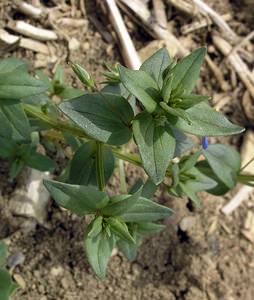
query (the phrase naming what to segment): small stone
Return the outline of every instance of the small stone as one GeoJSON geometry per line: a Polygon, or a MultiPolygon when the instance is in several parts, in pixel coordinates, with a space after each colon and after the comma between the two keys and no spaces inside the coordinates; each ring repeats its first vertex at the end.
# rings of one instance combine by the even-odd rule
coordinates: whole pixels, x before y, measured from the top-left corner
{"type": "Polygon", "coordinates": [[[14,279],[21,288],[24,289],[26,288],[26,283],[22,276],[19,274],[14,274],[13,277],[14,279]]]}
{"type": "Polygon", "coordinates": [[[79,49],[80,47],[80,42],[75,38],[71,38],[68,45],[70,51],[75,51],[79,49]]]}
{"type": "Polygon", "coordinates": [[[19,252],[16,253],[8,257],[7,263],[8,267],[13,268],[14,268],[19,265],[22,265],[24,263],[25,259],[25,257],[23,253],[19,252]]]}
{"type": "Polygon", "coordinates": [[[63,288],[67,290],[69,287],[69,282],[67,278],[62,278],[61,283],[63,287],[63,288]]]}
{"type": "Polygon", "coordinates": [[[52,267],[50,271],[50,274],[55,277],[59,276],[59,275],[63,274],[63,270],[64,271],[62,267],[60,266],[55,266],[57,267],[52,267]]]}
{"type": "Polygon", "coordinates": [[[89,42],[86,42],[82,44],[82,48],[84,51],[88,51],[90,49],[90,45],[89,42]]]}
{"type": "Polygon", "coordinates": [[[195,217],[189,216],[185,217],[180,221],[180,222],[179,226],[181,230],[185,232],[186,231],[187,231],[193,227],[195,223],[195,219],[196,221],[195,217]]]}

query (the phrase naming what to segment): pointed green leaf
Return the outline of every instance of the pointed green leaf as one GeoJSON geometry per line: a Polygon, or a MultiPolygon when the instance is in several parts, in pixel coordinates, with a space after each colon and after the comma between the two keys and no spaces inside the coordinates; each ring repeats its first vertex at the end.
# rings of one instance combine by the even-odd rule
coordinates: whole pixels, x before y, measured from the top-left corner
{"type": "Polygon", "coordinates": [[[157,105],[157,101],[160,97],[158,90],[158,87],[155,81],[145,72],[141,70],[131,70],[126,68],[122,66],[119,66],[119,72],[120,78],[122,83],[130,93],[134,95],[143,105],[147,111],[151,113],[156,109],[157,105]]]}
{"type": "Polygon", "coordinates": [[[172,214],[172,210],[164,206],[158,204],[148,199],[141,197],[139,199],[134,206],[125,213],[124,213],[118,217],[125,222],[147,222],[154,221],[165,218],[172,214]]]}
{"type": "Polygon", "coordinates": [[[185,95],[181,96],[182,103],[181,101],[177,106],[183,109],[187,109],[201,102],[207,102],[209,99],[209,97],[207,96],[192,94],[188,95],[185,95]]]}
{"type": "Polygon", "coordinates": [[[196,193],[191,187],[189,183],[187,182],[184,183],[180,182],[179,185],[181,189],[185,195],[186,196],[192,200],[197,206],[197,207],[201,207],[201,204],[199,199],[196,194],[196,193]]]}
{"type": "Polygon", "coordinates": [[[176,89],[181,84],[185,92],[184,94],[188,94],[192,91],[199,76],[201,66],[205,56],[206,50],[205,48],[199,48],[186,57],[179,61],[174,68],[173,67],[172,73],[174,77],[173,85],[173,89],[176,89]]]}
{"type": "Polygon", "coordinates": [[[177,129],[194,135],[205,136],[218,136],[238,134],[244,131],[244,128],[233,124],[225,118],[222,114],[215,111],[215,110],[205,103],[200,103],[186,110],[186,111],[191,122],[190,124],[184,120],[179,118],[173,122],[172,122],[177,129]]]}
{"type": "Polygon", "coordinates": [[[10,275],[7,270],[1,269],[0,270],[0,299],[3,300],[9,300],[9,298],[15,291],[18,288],[17,284],[13,283],[12,279],[10,275]]]}
{"type": "Polygon", "coordinates": [[[31,137],[30,138],[31,132],[31,128],[27,117],[24,111],[21,103],[17,102],[18,101],[13,102],[13,100],[5,100],[0,106],[0,108],[2,112],[6,117],[10,123],[13,127],[13,131],[14,129],[16,133],[17,131],[16,137],[21,136],[21,138],[26,140],[29,141],[31,137]]]}
{"type": "Polygon", "coordinates": [[[82,216],[90,213],[94,213],[98,210],[106,206],[109,200],[107,196],[104,192],[99,191],[94,188],[88,186],[84,186],[67,184],[55,181],[44,180],[44,184],[51,195],[58,204],[63,207],[67,209],[78,215],[82,216]]]}
{"type": "Polygon", "coordinates": [[[199,150],[197,151],[193,154],[189,156],[182,161],[181,160],[180,167],[180,171],[181,173],[185,172],[194,167],[198,160],[198,159],[200,156],[202,152],[203,151],[199,150]]]}
{"type": "Polygon", "coordinates": [[[115,94],[103,93],[94,93],[92,94],[85,94],[82,96],[67,101],[60,104],[60,109],[75,123],[79,126],[90,136],[99,141],[110,144],[119,145],[126,143],[131,137],[130,123],[134,116],[132,109],[128,102],[122,97],[115,94]]]}
{"type": "Polygon", "coordinates": [[[106,219],[107,222],[110,226],[110,230],[117,236],[121,239],[126,241],[129,242],[135,243],[135,241],[131,235],[126,224],[120,220],[116,219],[118,218],[113,218],[111,217],[106,219]]]}
{"type": "MultiPolygon", "coordinates": [[[[95,142],[87,142],[79,147],[74,156],[71,162],[70,169],[69,183],[76,184],[97,186],[96,172],[95,167],[95,142]]],[[[104,165],[104,173],[105,181],[107,182],[111,176],[114,170],[114,157],[110,148],[108,147],[103,147],[104,165]]]]}
{"type": "Polygon", "coordinates": [[[13,58],[5,58],[0,60],[0,73],[9,73],[14,71],[15,70],[19,70],[26,71],[28,67],[28,66],[26,62],[19,59],[13,58]]]}
{"type": "Polygon", "coordinates": [[[5,115],[0,108],[0,137],[6,139],[12,139],[13,129],[9,121],[5,115]]]}
{"type": "Polygon", "coordinates": [[[139,247],[141,243],[141,239],[140,235],[137,234],[137,230],[133,227],[137,227],[136,226],[132,226],[129,230],[135,241],[135,243],[131,242],[128,242],[124,240],[121,240],[121,239],[117,241],[117,246],[119,249],[130,262],[134,261],[136,258],[138,250],[138,246],[139,247]]]}
{"type": "Polygon", "coordinates": [[[237,179],[237,174],[240,169],[241,165],[241,159],[239,153],[231,147],[227,145],[213,144],[215,145],[210,145],[207,149],[203,151],[203,153],[206,159],[213,171],[217,176],[227,187],[231,188],[235,186],[237,179]]]}
{"type": "Polygon", "coordinates": [[[174,155],[174,157],[179,157],[184,153],[194,147],[195,144],[191,138],[187,136],[183,133],[175,128],[172,128],[172,132],[174,137],[176,141],[176,147],[174,155]]]}
{"type": "Polygon", "coordinates": [[[144,71],[152,77],[158,85],[160,89],[161,87],[162,89],[163,79],[163,73],[171,63],[171,59],[166,48],[161,48],[146,60],[143,63],[140,68],[140,70],[144,71]]]}
{"type": "Polygon", "coordinates": [[[46,156],[38,153],[36,151],[32,151],[29,157],[28,157],[24,160],[26,165],[30,167],[38,170],[43,172],[48,171],[52,171],[55,169],[56,165],[56,164],[53,160],[46,156]]]}
{"type": "Polygon", "coordinates": [[[13,71],[13,72],[4,73],[0,73],[0,99],[17,99],[17,100],[25,97],[41,93],[47,89],[43,82],[32,77],[25,72],[21,70],[18,67],[18,69],[13,71]]]}
{"type": "Polygon", "coordinates": [[[164,178],[166,170],[168,166],[169,162],[173,157],[175,150],[175,140],[172,134],[170,127],[166,124],[163,126],[155,126],[157,125],[151,115],[145,112],[143,112],[136,117],[133,122],[133,131],[136,142],[138,146],[144,167],[146,171],[152,180],[155,184],[159,184],[164,178]]]}
{"type": "Polygon", "coordinates": [[[161,230],[165,229],[165,225],[153,223],[151,222],[141,222],[137,223],[137,230],[138,234],[143,235],[147,235],[159,233],[161,230]]]}
{"type": "Polygon", "coordinates": [[[92,222],[91,225],[91,229],[88,233],[88,237],[93,238],[95,237],[102,231],[103,227],[103,217],[101,216],[96,217],[92,222]]]}
{"type": "Polygon", "coordinates": [[[94,237],[93,236],[89,236],[89,232],[94,229],[92,229],[93,224],[90,226],[89,224],[85,238],[85,248],[88,260],[93,270],[99,279],[104,279],[106,276],[106,270],[115,242],[114,236],[111,234],[109,237],[105,230],[99,233],[99,234],[94,237]]]}
{"type": "Polygon", "coordinates": [[[142,188],[140,188],[137,192],[132,195],[124,195],[116,196],[110,199],[110,201],[107,206],[102,209],[102,211],[103,215],[108,216],[117,216],[122,214],[128,211],[134,206],[136,202],[138,202],[140,196],[142,191],[142,188]]]}
{"type": "Polygon", "coordinates": [[[190,119],[187,112],[186,111],[182,109],[177,107],[175,108],[171,107],[164,102],[160,102],[160,106],[165,110],[165,112],[176,117],[181,118],[184,120],[190,125],[191,123],[190,119]]]}

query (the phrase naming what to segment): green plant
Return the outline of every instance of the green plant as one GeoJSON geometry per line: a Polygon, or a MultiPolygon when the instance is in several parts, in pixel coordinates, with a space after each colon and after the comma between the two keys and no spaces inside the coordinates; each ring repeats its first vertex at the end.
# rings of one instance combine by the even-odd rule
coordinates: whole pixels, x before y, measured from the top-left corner
{"type": "Polygon", "coordinates": [[[57,181],[45,180],[45,186],[59,205],[80,216],[92,215],[92,219],[86,230],[84,243],[88,259],[98,278],[104,278],[113,247],[118,247],[128,259],[133,260],[143,237],[160,231],[164,226],[155,222],[172,214],[172,210],[150,199],[160,184],[166,185],[169,193],[177,197],[188,196],[196,205],[200,205],[197,193],[202,190],[217,195],[222,195],[235,186],[238,181],[249,185],[253,184],[254,176],[242,173],[239,153],[229,146],[217,144],[208,146],[207,136],[215,136],[239,134],[245,129],[231,123],[222,115],[209,106],[208,97],[192,93],[205,55],[205,48],[200,48],[178,62],[170,58],[166,50],[162,48],[144,62],[139,70],[130,70],[120,65],[108,67],[104,74],[105,80],[101,89],[87,71],[77,64],[71,63],[71,67],[86,89],[83,91],[65,86],[62,69],[58,67],[52,81],[42,72],[37,72],[37,79],[30,76],[25,63],[15,59],[8,59],[0,61],[0,156],[10,160],[10,174],[14,178],[25,165],[42,170],[54,170],[55,163],[47,157],[37,153],[36,147],[40,142],[47,148],[55,147],[52,141],[59,140],[71,146],[74,154],[57,181]],[[149,177],[146,181],[138,180],[134,187],[127,191],[122,160],[144,169],[149,177]],[[115,168],[115,160],[119,161],[121,194],[110,197],[105,191],[105,187],[115,168]],[[129,153],[127,143],[133,138],[137,146],[140,154],[129,153]],[[195,145],[186,133],[198,136],[202,139],[202,147],[195,145]],[[61,100],[60,106],[55,104],[56,97],[61,100]],[[165,177],[171,178],[170,185],[168,180],[164,181],[165,177]],[[191,152],[192,147],[197,150],[191,152]]]}
{"type": "Polygon", "coordinates": [[[4,243],[0,242],[0,299],[3,300],[8,300],[11,295],[15,292],[18,287],[18,285],[12,281],[12,279],[9,273],[6,269],[5,267],[5,263],[7,256],[7,249],[4,243]]]}

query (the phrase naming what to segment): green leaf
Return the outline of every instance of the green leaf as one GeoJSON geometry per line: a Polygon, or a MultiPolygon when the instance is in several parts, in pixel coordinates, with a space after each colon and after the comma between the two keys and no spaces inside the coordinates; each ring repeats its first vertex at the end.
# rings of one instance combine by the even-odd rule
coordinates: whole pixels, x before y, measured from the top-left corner
{"type": "Polygon", "coordinates": [[[188,95],[185,95],[181,96],[182,103],[181,101],[177,106],[183,109],[187,109],[201,102],[207,102],[209,99],[209,97],[207,96],[192,94],[188,95]]]}
{"type": "Polygon", "coordinates": [[[90,136],[99,141],[110,144],[119,145],[126,143],[131,137],[130,123],[134,116],[131,106],[128,103],[124,98],[115,94],[103,93],[95,93],[91,94],[86,94],[77,98],[61,103],[60,108],[69,118],[83,129],[90,136]]]}
{"type": "Polygon", "coordinates": [[[116,219],[118,218],[113,218],[111,217],[106,219],[107,222],[110,226],[110,230],[117,236],[121,239],[126,241],[129,242],[135,243],[135,241],[131,235],[126,224],[120,220],[116,219]]]}
{"type": "Polygon", "coordinates": [[[179,118],[172,123],[177,129],[194,135],[203,136],[218,136],[238,134],[244,131],[244,128],[233,124],[225,118],[222,114],[215,111],[215,110],[205,103],[200,103],[186,110],[188,114],[189,119],[191,123],[191,125],[184,120],[179,118]]]}
{"type": "Polygon", "coordinates": [[[175,128],[172,128],[172,132],[174,137],[176,141],[176,147],[174,155],[174,157],[179,157],[184,153],[194,147],[195,144],[194,144],[193,140],[180,131],[175,128]]]}
{"type": "Polygon", "coordinates": [[[44,180],[44,184],[47,189],[56,202],[61,206],[69,210],[78,215],[82,216],[86,214],[94,213],[98,210],[106,206],[109,200],[108,196],[105,193],[88,186],[75,185],[67,184],[55,181],[44,180]]]}
{"type": "Polygon", "coordinates": [[[30,157],[28,157],[24,160],[26,165],[30,167],[38,170],[43,172],[48,171],[52,171],[55,169],[56,165],[56,163],[48,157],[44,155],[37,153],[35,150],[31,152],[30,157]]]}
{"type": "Polygon", "coordinates": [[[13,127],[14,131],[17,132],[16,137],[21,136],[21,138],[27,140],[25,141],[29,141],[31,138],[31,128],[27,117],[24,111],[21,103],[17,102],[18,101],[13,102],[13,100],[5,100],[0,106],[1,112],[5,115],[9,122],[13,127]]]}
{"type": "Polygon", "coordinates": [[[140,222],[138,223],[137,224],[137,230],[138,234],[145,236],[145,235],[156,234],[160,232],[161,230],[165,229],[165,225],[153,223],[151,222],[140,222]]]}
{"type": "Polygon", "coordinates": [[[93,238],[95,237],[102,231],[103,227],[103,217],[101,216],[96,217],[92,222],[91,225],[91,229],[88,233],[88,237],[93,238]]]}
{"type": "Polygon", "coordinates": [[[196,194],[196,193],[191,187],[189,183],[187,182],[184,183],[180,182],[179,185],[184,194],[194,202],[197,206],[197,207],[201,207],[200,201],[196,194]]]}
{"type": "Polygon", "coordinates": [[[17,100],[22,98],[41,93],[47,89],[43,82],[32,77],[25,72],[19,69],[17,69],[12,72],[6,73],[0,73],[0,99],[17,99],[17,100]]]}
{"type": "Polygon", "coordinates": [[[7,248],[5,244],[1,242],[0,243],[0,267],[2,267],[5,263],[5,261],[7,257],[7,248]]]}
{"type": "Polygon", "coordinates": [[[178,164],[172,164],[172,186],[175,187],[179,184],[180,179],[179,175],[180,177],[180,173],[179,166],[178,164]]]}
{"type": "Polygon", "coordinates": [[[84,94],[84,91],[74,88],[70,87],[64,87],[64,88],[58,95],[61,99],[66,100],[78,97],[84,94]]]}
{"type": "Polygon", "coordinates": [[[143,187],[141,195],[142,196],[145,198],[149,198],[148,199],[153,197],[153,196],[156,191],[157,187],[150,178],[148,178],[143,187]]]}
{"type": "Polygon", "coordinates": [[[0,108],[0,136],[1,138],[12,139],[13,128],[10,123],[6,116],[5,115],[0,108]]]}
{"type": "Polygon", "coordinates": [[[93,270],[99,279],[104,279],[106,276],[106,271],[107,265],[111,256],[112,250],[114,246],[115,242],[114,236],[111,234],[109,237],[106,231],[103,231],[94,237],[89,236],[89,232],[94,229],[91,227],[95,225],[93,224],[90,226],[89,224],[87,231],[85,239],[85,248],[88,260],[93,270]]]}
{"type": "Polygon", "coordinates": [[[9,300],[9,298],[15,291],[18,288],[17,284],[13,283],[12,279],[10,275],[7,270],[1,269],[0,270],[0,299],[3,300],[9,300]]]}
{"type": "Polygon", "coordinates": [[[172,214],[172,210],[164,206],[158,204],[148,199],[141,197],[140,197],[136,204],[126,212],[120,215],[119,218],[125,222],[147,222],[154,221],[165,218],[172,214]]]}
{"type": "Polygon", "coordinates": [[[157,106],[157,101],[160,97],[157,84],[147,73],[141,70],[131,70],[119,65],[119,72],[120,78],[122,83],[130,93],[134,95],[143,105],[148,112],[154,112],[157,106]]]}
{"type": "MultiPolygon", "coordinates": [[[[97,186],[96,174],[95,167],[95,142],[87,142],[81,146],[76,152],[71,162],[70,170],[69,183],[76,184],[97,186]]],[[[114,170],[114,157],[110,148],[108,147],[103,147],[104,165],[104,171],[105,181],[107,182],[111,176],[114,170]]]]}
{"type": "Polygon", "coordinates": [[[181,173],[185,172],[194,167],[198,160],[198,159],[200,156],[202,152],[203,151],[199,150],[197,151],[193,154],[183,159],[185,160],[181,161],[180,166],[180,171],[181,173]]]}
{"type": "Polygon", "coordinates": [[[208,193],[219,196],[226,194],[230,189],[230,188],[225,185],[214,173],[207,161],[201,161],[197,163],[196,168],[203,174],[209,177],[214,180],[217,184],[215,187],[206,190],[208,193]]]}
{"type": "Polygon", "coordinates": [[[133,131],[136,143],[137,143],[144,167],[149,176],[155,184],[159,184],[164,178],[166,170],[168,166],[169,162],[173,157],[175,150],[175,140],[172,134],[170,127],[166,124],[163,126],[158,126],[150,114],[143,112],[136,117],[133,122],[133,131]]]}
{"type": "MultiPolygon", "coordinates": [[[[132,236],[135,241],[135,243],[131,242],[126,242],[125,240],[121,240],[121,239],[117,241],[117,246],[119,249],[130,262],[134,261],[137,255],[139,245],[141,244],[141,236],[137,234],[136,226],[130,226],[129,230],[132,236]]],[[[135,223],[134,225],[136,225],[135,223]]]]}
{"type": "Polygon", "coordinates": [[[0,60],[0,73],[8,73],[19,70],[26,71],[28,67],[28,66],[26,62],[19,59],[13,58],[5,58],[0,60]]]}
{"type": "Polygon", "coordinates": [[[186,111],[182,109],[177,107],[175,108],[171,107],[164,102],[160,102],[160,105],[166,112],[167,113],[171,115],[176,117],[181,118],[184,120],[190,125],[191,123],[190,119],[187,112],[186,111]]]}
{"type": "Polygon", "coordinates": [[[188,94],[192,91],[199,76],[201,66],[206,52],[206,48],[199,48],[186,57],[179,61],[174,68],[173,67],[172,73],[174,77],[173,85],[173,89],[177,89],[179,87],[180,83],[184,90],[184,94],[188,94]]]}
{"type": "Polygon", "coordinates": [[[205,150],[203,152],[204,155],[211,168],[216,175],[227,187],[232,188],[234,187],[237,181],[237,174],[240,169],[241,165],[241,159],[239,153],[228,145],[213,144],[215,145],[209,145],[209,147],[205,150]]]}
{"type": "Polygon", "coordinates": [[[11,163],[10,169],[9,171],[9,175],[11,179],[13,179],[17,177],[25,165],[25,163],[22,159],[18,158],[14,160],[11,163]]]}
{"type": "Polygon", "coordinates": [[[152,77],[158,85],[160,89],[161,87],[162,89],[163,79],[163,73],[171,63],[171,59],[166,48],[162,48],[157,51],[150,57],[146,60],[143,63],[140,68],[140,70],[144,71],[152,77]]]}
{"type": "Polygon", "coordinates": [[[128,211],[134,206],[137,201],[138,203],[142,190],[142,188],[140,188],[137,192],[132,195],[124,195],[116,196],[111,198],[110,201],[107,206],[102,209],[102,211],[103,215],[108,216],[118,216],[128,211]]]}

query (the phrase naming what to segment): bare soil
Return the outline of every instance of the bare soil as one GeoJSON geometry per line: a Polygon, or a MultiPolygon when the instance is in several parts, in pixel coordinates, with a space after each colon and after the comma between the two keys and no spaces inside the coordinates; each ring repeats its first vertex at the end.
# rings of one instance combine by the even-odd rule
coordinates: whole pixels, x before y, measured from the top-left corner
{"type": "MultiPolygon", "coordinates": [[[[248,214],[254,213],[254,194],[249,197],[231,216],[226,217],[219,211],[237,190],[223,197],[214,197],[201,192],[203,207],[199,211],[190,205],[188,199],[174,199],[161,191],[156,200],[174,209],[176,214],[164,222],[166,229],[159,235],[147,238],[140,247],[137,259],[131,264],[119,253],[115,254],[110,261],[107,278],[103,281],[97,280],[88,264],[83,248],[83,237],[87,221],[60,209],[53,202],[49,204],[47,226],[35,225],[30,220],[12,215],[9,209],[9,202],[18,183],[22,178],[12,182],[7,179],[8,164],[1,161],[0,174],[0,187],[3,197],[0,202],[0,239],[8,240],[10,256],[22,253],[26,260],[11,271],[22,287],[12,299],[17,300],[81,300],[92,299],[109,300],[114,299],[139,300],[230,300],[239,299],[250,300],[254,299],[254,245],[243,234],[244,225],[248,214]],[[179,226],[180,221],[190,216],[193,224],[187,231],[182,231],[179,226]]],[[[54,44],[56,61],[47,61],[43,69],[49,72],[54,68],[56,62],[61,62],[66,70],[68,82],[77,85],[66,63],[66,59],[79,62],[100,81],[103,61],[110,63],[121,60],[116,43],[107,43],[83,14],[77,1],[66,1],[70,8],[76,8],[71,18],[85,18],[87,24],[70,34],[81,43],[77,50],[70,50],[66,39],[54,44]]],[[[229,92],[232,101],[222,109],[231,119],[245,126],[249,126],[238,100],[243,96],[244,88],[240,82],[233,92],[229,92]]],[[[230,11],[233,15],[232,25],[244,34],[250,30],[244,18],[240,17],[235,4],[228,1],[210,1],[205,2],[217,7],[219,13],[230,11]]],[[[213,96],[221,93],[220,89],[206,66],[202,70],[202,81],[198,85],[198,90],[213,96]]],[[[25,19],[22,14],[17,14],[12,5],[12,1],[2,0],[0,4],[0,25],[7,26],[7,17],[25,19]]],[[[144,47],[150,40],[142,29],[138,29],[130,22],[129,27],[138,49],[144,47]]],[[[30,50],[17,49],[4,54],[7,56],[18,56],[32,61],[37,61],[42,58],[30,50]]],[[[195,46],[208,42],[206,29],[198,34],[194,33],[191,38],[195,46]]],[[[143,174],[128,165],[129,182],[132,182],[143,174]]],[[[173,9],[171,17],[176,26],[183,24],[185,19],[173,9]]],[[[222,140],[239,147],[242,137],[232,137],[222,140]]],[[[116,190],[117,180],[115,176],[111,181],[110,192],[116,190]]],[[[222,65],[226,63],[214,51],[214,60],[222,65]]],[[[53,1],[44,1],[44,3],[53,6],[57,3],[61,6],[65,1],[53,1]]],[[[68,33],[72,31],[67,27],[63,29],[68,33]]],[[[225,78],[231,75],[225,71],[225,78]]],[[[105,29],[111,32],[110,26],[105,29]]]]}

